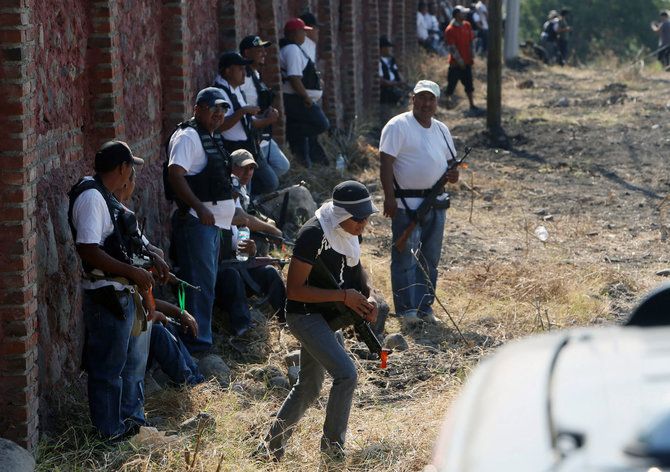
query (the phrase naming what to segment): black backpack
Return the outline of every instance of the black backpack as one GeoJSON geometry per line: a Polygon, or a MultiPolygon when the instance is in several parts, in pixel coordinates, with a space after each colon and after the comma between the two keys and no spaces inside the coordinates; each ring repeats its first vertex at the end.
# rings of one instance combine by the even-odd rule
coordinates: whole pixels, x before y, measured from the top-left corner
{"type": "Polygon", "coordinates": [[[556,42],[557,40],[557,34],[554,23],[552,20],[547,20],[544,24],[542,30],[542,32],[546,34],[546,37],[547,41],[552,42],[556,42]]]}
{"type": "Polygon", "coordinates": [[[470,24],[473,31],[476,31],[480,29],[476,22],[474,21],[474,17],[475,11],[471,9],[468,14],[466,18],[466,19],[470,24]]]}

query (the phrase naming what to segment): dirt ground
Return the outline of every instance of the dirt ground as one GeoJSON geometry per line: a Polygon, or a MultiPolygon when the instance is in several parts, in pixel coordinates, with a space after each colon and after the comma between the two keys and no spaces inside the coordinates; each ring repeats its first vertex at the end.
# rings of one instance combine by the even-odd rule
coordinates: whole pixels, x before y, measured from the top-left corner
{"type": "MultiPolygon", "coordinates": [[[[231,390],[231,399],[219,400],[205,389],[193,389],[187,406],[177,407],[163,395],[148,399],[146,410],[176,423],[198,411],[216,412],[219,427],[199,456],[211,471],[221,459],[225,470],[420,470],[427,463],[443,416],[466,377],[482,357],[509,340],[545,331],[575,326],[622,322],[644,293],[664,279],[655,273],[670,266],[665,198],[670,192],[670,180],[664,160],[670,152],[670,74],[649,68],[621,67],[583,69],[551,68],[523,58],[503,71],[503,103],[502,126],[509,140],[506,147],[491,145],[484,116],[471,116],[460,87],[454,109],[439,108],[436,117],[449,126],[460,155],[467,146],[473,148],[458,184],[449,187],[452,206],[448,212],[435,308],[440,322],[406,330],[392,313],[387,322],[386,333],[404,333],[410,349],[392,352],[387,370],[378,369],[379,362],[354,356],[360,373],[350,425],[349,457],[343,465],[323,464],[316,453],[329,382],[318,405],[309,411],[294,435],[284,461],[278,465],[259,465],[248,456],[288,392],[282,389],[269,390],[249,372],[270,363],[284,369],[283,356],[299,344],[273,321],[259,331],[247,354],[221,347],[239,390],[231,390]],[[542,225],[548,233],[546,241],[539,240],[535,230],[542,225]]],[[[371,218],[364,241],[363,260],[375,284],[393,309],[389,276],[391,238],[389,221],[379,214],[371,218]]],[[[383,204],[376,157],[380,126],[373,124],[358,141],[361,150],[348,172],[369,186],[379,207],[383,204]]],[[[307,180],[316,196],[323,199],[338,177],[326,169],[309,172],[295,168],[291,180],[307,180]]],[[[176,463],[182,453],[176,450],[161,457],[130,454],[123,470],[162,470],[159,464],[176,463]]],[[[426,61],[421,76],[445,83],[446,69],[442,63],[426,61]]],[[[485,72],[477,66],[475,101],[485,107],[485,72]]],[[[354,353],[360,347],[352,337],[345,341],[354,353]]],[[[116,470],[110,467],[97,460],[95,470],[116,470]]],[[[54,462],[43,462],[44,471],[54,462]]]]}

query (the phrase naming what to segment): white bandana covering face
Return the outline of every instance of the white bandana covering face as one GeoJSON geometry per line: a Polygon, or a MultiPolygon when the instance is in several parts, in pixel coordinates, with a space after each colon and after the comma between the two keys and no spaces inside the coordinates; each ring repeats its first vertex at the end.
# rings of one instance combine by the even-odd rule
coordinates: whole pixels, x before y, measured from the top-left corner
{"type": "Polygon", "coordinates": [[[339,253],[346,256],[347,266],[352,267],[356,266],[359,262],[361,253],[358,236],[355,236],[345,231],[339,224],[352,216],[348,211],[343,208],[333,205],[332,200],[323,204],[320,208],[316,210],[315,215],[319,221],[325,236],[332,248],[339,253]]]}

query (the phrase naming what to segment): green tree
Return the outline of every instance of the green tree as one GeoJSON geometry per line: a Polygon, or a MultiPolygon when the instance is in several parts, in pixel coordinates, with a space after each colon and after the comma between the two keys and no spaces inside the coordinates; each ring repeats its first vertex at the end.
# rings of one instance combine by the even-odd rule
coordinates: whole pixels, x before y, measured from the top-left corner
{"type": "Polygon", "coordinates": [[[650,21],[658,19],[659,10],[670,8],[669,0],[609,0],[521,0],[520,38],[522,42],[527,39],[538,42],[543,24],[546,20],[549,11],[553,9],[559,11],[563,8],[569,8],[571,12],[568,22],[574,28],[569,38],[569,47],[573,55],[580,61],[587,62],[598,56],[610,51],[621,59],[630,58],[643,48],[652,52],[657,46],[657,38],[650,28],[650,21]]]}

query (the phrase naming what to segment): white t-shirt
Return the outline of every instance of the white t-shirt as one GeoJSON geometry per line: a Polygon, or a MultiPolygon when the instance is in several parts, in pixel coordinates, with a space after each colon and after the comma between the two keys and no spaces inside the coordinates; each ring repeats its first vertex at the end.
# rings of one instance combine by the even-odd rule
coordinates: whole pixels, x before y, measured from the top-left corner
{"type": "MultiPolygon", "coordinates": [[[[254,84],[253,78],[250,76],[245,76],[245,82],[238,88],[243,92],[246,99],[246,103],[251,106],[258,106],[258,93],[254,84]]],[[[252,70],[252,74],[255,74],[260,80],[260,75],[258,71],[252,70]]]]}
{"type": "MultiPolygon", "coordinates": [[[[436,16],[429,13],[425,13],[424,20],[425,24],[428,31],[439,31],[439,22],[436,16]]],[[[435,39],[439,39],[440,36],[436,33],[432,33],[431,36],[435,39]]]]}
{"type": "Polygon", "coordinates": [[[383,78],[384,77],[383,70],[381,62],[382,61],[385,63],[388,69],[389,73],[389,80],[392,81],[396,81],[398,80],[395,73],[392,68],[391,63],[391,57],[380,57],[379,72],[379,76],[383,78]]]}
{"type": "MultiPolygon", "coordinates": [[[[308,63],[308,59],[297,44],[289,44],[280,49],[280,66],[283,79],[292,76],[303,77],[303,71],[308,63]]],[[[306,89],[307,94],[312,101],[318,101],[322,96],[322,90],[316,90],[306,89]]],[[[292,94],[297,93],[291,84],[289,80],[284,80],[282,88],[283,93],[292,94]]]]}
{"type": "MultiPolygon", "coordinates": [[[[432,118],[430,128],[425,128],[418,122],[411,111],[396,116],[389,121],[382,130],[379,150],[395,158],[393,162],[393,174],[401,189],[430,189],[446,171],[448,165],[448,161],[452,159],[452,152],[456,154],[452,138],[448,129],[444,124],[432,118]]],[[[411,210],[416,208],[422,203],[423,198],[404,198],[411,210]]],[[[399,208],[405,208],[400,199],[396,198],[399,208]]]]}
{"type": "Polygon", "coordinates": [[[476,5],[476,13],[473,14],[473,19],[478,19],[482,25],[482,29],[487,30],[489,29],[488,24],[487,18],[488,14],[488,10],[486,5],[480,1],[476,5]],[[477,15],[477,17],[474,16],[477,15]]]}
{"type": "MultiPolygon", "coordinates": [[[[178,165],[186,170],[186,175],[195,175],[204,169],[207,163],[207,157],[201,143],[200,138],[196,130],[190,126],[185,128],[176,130],[171,139],[169,145],[169,166],[174,165],[178,165]]],[[[231,198],[230,200],[218,201],[216,205],[211,202],[202,202],[214,215],[216,227],[229,230],[235,209],[234,202],[231,198]]],[[[192,216],[198,217],[196,211],[192,208],[188,211],[192,216]]]]}
{"type": "Polygon", "coordinates": [[[428,38],[428,33],[427,26],[425,22],[425,18],[424,15],[417,11],[417,36],[419,40],[424,41],[428,38]]]}
{"type": "MultiPolygon", "coordinates": [[[[96,189],[90,189],[83,192],[78,196],[73,205],[72,218],[72,222],[77,234],[76,244],[96,244],[99,246],[103,246],[106,239],[114,230],[114,228],[107,204],[102,194],[96,189]]],[[[130,288],[126,285],[106,280],[90,280],[83,277],[82,282],[82,289],[89,290],[96,289],[104,286],[111,285],[117,290],[121,291],[130,288]]],[[[92,272],[97,275],[102,276],[103,272],[97,269],[92,272]]],[[[83,180],[94,180],[89,175],[83,180]]]]}
{"type": "MultiPolygon", "coordinates": [[[[242,123],[245,118],[243,116],[237,123],[227,130],[223,131],[222,134],[223,138],[230,141],[245,141],[248,139],[242,123]]],[[[240,87],[233,87],[224,79],[220,75],[215,78],[215,83],[227,87],[237,98],[241,107],[247,106],[247,103],[241,92],[240,87]]],[[[228,99],[227,101],[231,104],[225,116],[228,117],[234,114],[236,110],[233,110],[233,102],[225,90],[221,89],[228,99]]]]}
{"type": "Polygon", "coordinates": [[[317,45],[311,38],[307,37],[305,37],[305,39],[301,47],[313,62],[316,64],[316,53],[317,45]]]}

